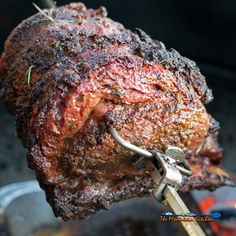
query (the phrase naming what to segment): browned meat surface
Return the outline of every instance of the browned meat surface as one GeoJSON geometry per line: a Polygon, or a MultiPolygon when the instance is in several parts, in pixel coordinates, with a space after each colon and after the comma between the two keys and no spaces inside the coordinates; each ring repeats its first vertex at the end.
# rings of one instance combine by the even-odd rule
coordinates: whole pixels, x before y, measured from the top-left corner
{"type": "Polygon", "coordinates": [[[217,167],[222,156],[222,151],[217,142],[218,124],[209,116],[204,105],[212,100],[212,95],[206,84],[205,79],[193,61],[183,57],[173,49],[167,50],[161,42],[153,40],[139,29],[134,33],[106,17],[106,11],[103,7],[96,10],[87,9],[82,3],[75,3],[54,9],[52,22],[39,13],[21,23],[11,34],[5,44],[5,49],[0,60],[1,91],[2,97],[9,108],[16,116],[18,136],[28,150],[28,162],[30,167],[35,170],[38,179],[56,215],[65,219],[82,218],[92,214],[113,202],[134,197],[148,196],[154,186],[148,170],[137,169],[133,164],[138,157],[125,150],[116,143],[108,132],[107,123],[112,120],[114,126],[124,139],[143,148],[150,149],[156,148],[164,152],[169,145],[181,147],[186,154],[194,171],[194,175],[183,180],[182,191],[198,188],[212,189],[231,182],[226,173],[217,167]],[[31,76],[25,72],[31,67],[31,76]]]}

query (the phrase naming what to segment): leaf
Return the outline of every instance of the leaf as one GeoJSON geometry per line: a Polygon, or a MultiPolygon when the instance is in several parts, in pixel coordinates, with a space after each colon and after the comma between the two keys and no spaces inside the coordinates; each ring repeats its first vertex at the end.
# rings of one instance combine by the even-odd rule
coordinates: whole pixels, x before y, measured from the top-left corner
{"type": "Polygon", "coordinates": [[[30,86],[31,74],[33,66],[34,67],[32,64],[27,70],[24,77],[24,81],[26,82],[28,86],[30,86]]]}
{"type": "Polygon", "coordinates": [[[34,3],[32,3],[33,5],[40,13],[51,21],[53,22],[55,20],[51,17],[53,16],[50,16],[47,14],[40,8],[34,3]]]}

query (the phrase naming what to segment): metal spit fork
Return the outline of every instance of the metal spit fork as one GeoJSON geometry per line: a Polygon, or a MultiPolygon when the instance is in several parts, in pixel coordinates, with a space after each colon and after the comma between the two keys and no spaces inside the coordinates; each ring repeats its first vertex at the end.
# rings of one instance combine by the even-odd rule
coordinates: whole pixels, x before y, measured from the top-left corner
{"type": "MultiPolygon", "coordinates": [[[[140,155],[140,159],[134,164],[138,165],[144,161],[149,165],[152,165],[153,172],[152,170],[151,174],[153,179],[157,186],[153,191],[153,195],[156,201],[166,204],[167,202],[176,215],[185,212],[189,212],[189,210],[178,194],[177,191],[182,181],[182,175],[191,176],[192,174],[191,168],[189,166],[181,149],[176,147],[172,147],[168,148],[164,154],[157,152],[150,152],[134,145],[124,140],[114,128],[110,127],[110,132],[115,140],[123,147],[140,155]],[[178,165],[180,162],[184,167],[178,165]]],[[[199,225],[196,221],[184,222],[186,221],[180,221],[183,226],[187,232],[191,236],[204,236],[205,234],[202,230],[199,225]]]]}

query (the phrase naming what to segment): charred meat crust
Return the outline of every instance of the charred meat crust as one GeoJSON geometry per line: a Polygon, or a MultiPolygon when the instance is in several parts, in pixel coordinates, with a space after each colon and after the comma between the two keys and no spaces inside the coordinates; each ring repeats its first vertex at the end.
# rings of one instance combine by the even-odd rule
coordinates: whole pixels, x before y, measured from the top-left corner
{"type": "Polygon", "coordinates": [[[163,43],[153,40],[138,28],[134,33],[106,17],[106,10],[102,7],[96,10],[87,9],[82,3],[74,3],[53,10],[54,22],[46,21],[39,13],[21,23],[11,34],[5,44],[5,48],[0,61],[0,82],[2,98],[15,116],[17,121],[17,133],[23,144],[28,150],[28,159],[29,167],[35,170],[41,187],[46,191],[47,199],[51,204],[56,215],[65,219],[80,219],[92,214],[114,202],[134,197],[148,196],[154,186],[149,174],[149,170],[140,170],[132,165],[137,157],[117,145],[108,132],[106,125],[108,114],[113,120],[113,124],[123,137],[133,143],[147,149],[157,148],[162,152],[170,145],[179,146],[184,150],[195,172],[193,177],[184,179],[182,190],[201,188],[213,189],[224,184],[231,184],[229,177],[223,171],[216,167],[222,157],[222,151],[218,145],[216,124],[206,111],[204,105],[213,99],[211,91],[207,86],[205,79],[194,62],[182,56],[174,49],[168,50],[163,43]],[[23,79],[27,69],[33,65],[30,80],[27,84],[23,79]]]}

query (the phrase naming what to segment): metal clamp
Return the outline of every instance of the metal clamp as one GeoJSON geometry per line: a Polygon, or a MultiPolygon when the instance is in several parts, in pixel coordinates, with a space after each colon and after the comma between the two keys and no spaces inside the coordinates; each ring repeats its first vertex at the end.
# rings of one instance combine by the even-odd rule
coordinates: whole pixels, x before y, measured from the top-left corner
{"type": "Polygon", "coordinates": [[[180,148],[176,147],[169,147],[164,154],[157,152],[150,152],[134,145],[124,140],[115,129],[111,127],[110,131],[115,140],[122,146],[129,150],[134,152],[142,156],[139,160],[135,163],[136,165],[143,161],[145,157],[153,161],[151,162],[156,164],[153,169],[152,176],[157,186],[157,187],[153,192],[154,198],[161,203],[164,199],[163,193],[166,186],[167,185],[173,186],[177,191],[182,181],[182,174],[188,176],[192,175],[192,172],[185,158],[184,154],[180,148]],[[183,162],[184,167],[177,165],[183,162]],[[156,159],[155,161],[152,159],[156,159]]]}

